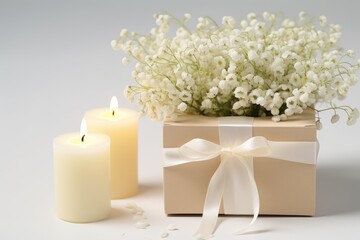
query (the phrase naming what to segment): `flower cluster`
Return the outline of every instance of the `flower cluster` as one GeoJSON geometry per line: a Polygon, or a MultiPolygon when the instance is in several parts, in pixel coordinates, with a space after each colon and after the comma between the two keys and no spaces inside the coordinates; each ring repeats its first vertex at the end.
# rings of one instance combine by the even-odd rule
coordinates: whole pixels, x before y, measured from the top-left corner
{"type": "Polygon", "coordinates": [[[359,116],[357,108],[334,105],[333,100],[343,100],[347,94],[350,86],[354,85],[357,80],[356,72],[360,69],[360,61],[354,62],[355,52],[343,50],[338,44],[341,37],[340,26],[327,23],[326,17],[322,16],[318,19],[308,17],[306,13],[300,12],[298,20],[285,19],[279,20],[279,16],[264,11],[261,18],[252,13],[248,14],[247,18],[239,21],[229,16],[223,17],[221,25],[209,17],[200,17],[194,30],[189,29],[187,25],[191,15],[186,13],[182,21],[168,14],[155,14],[156,27],[151,30],[149,35],[142,35],[123,29],[120,34],[120,39],[110,42],[114,50],[121,50],[126,54],[122,62],[128,65],[130,55],[136,62],[132,75],[138,85],[126,87],[125,94],[127,99],[140,105],[144,113],[155,119],[162,119],[168,116],[175,118],[182,114],[197,114],[211,116],[227,116],[236,115],[257,117],[262,116],[271,116],[274,121],[286,120],[290,116],[301,113],[307,108],[313,108],[317,111],[318,125],[321,125],[319,115],[320,111],[329,110],[335,111],[331,122],[337,122],[339,118],[338,111],[345,111],[349,125],[354,123],[359,116]],[[329,106],[324,109],[315,109],[315,103],[325,103],[329,106]],[[174,31],[170,31],[170,23],[176,23],[178,27],[174,31]]]}

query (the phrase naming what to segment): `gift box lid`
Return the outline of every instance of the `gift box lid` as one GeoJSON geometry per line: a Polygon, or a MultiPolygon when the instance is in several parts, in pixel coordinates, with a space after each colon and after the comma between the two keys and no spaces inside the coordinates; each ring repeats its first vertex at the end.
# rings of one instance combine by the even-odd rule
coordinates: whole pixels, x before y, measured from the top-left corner
{"type": "MultiPolygon", "coordinates": [[[[308,109],[301,114],[294,115],[285,121],[275,122],[271,120],[271,117],[265,117],[253,118],[253,136],[263,136],[272,141],[316,141],[316,132],[315,115],[313,110],[308,109]]],[[[196,115],[182,115],[176,122],[168,118],[164,122],[164,147],[177,147],[195,137],[203,138],[213,142],[218,143],[218,129],[219,123],[217,117],[212,117],[196,115]],[[205,130],[201,128],[207,128],[205,130]]],[[[228,117],[231,118],[238,118],[236,117],[228,117]]]]}

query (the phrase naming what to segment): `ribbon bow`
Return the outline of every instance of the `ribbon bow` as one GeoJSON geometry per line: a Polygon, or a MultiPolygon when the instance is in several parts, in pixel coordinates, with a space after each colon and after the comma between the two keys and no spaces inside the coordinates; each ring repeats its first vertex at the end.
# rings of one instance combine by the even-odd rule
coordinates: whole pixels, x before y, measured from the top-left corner
{"type": "Polygon", "coordinates": [[[240,145],[230,148],[221,146],[206,140],[196,138],[186,143],[179,148],[179,153],[185,160],[200,161],[211,159],[221,155],[221,161],[220,165],[210,180],[204,205],[203,217],[199,227],[195,235],[200,238],[207,238],[211,236],[216,226],[221,200],[223,199],[224,203],[225,213],[227,208],[236,209],[239,204],[236,204],[240,196],[237,196],[237,191],[235,187],[242,183],[250,186],[253,210],[253,218],[248,226],[237,231],[236,234],[241,234],[255,222],[259,213],[259,197],[257,187],[252,172],[244,160],[248,157],[260,157],[270,155],[271,149],[266,138],[258,136],[249,139],[240,145]]]}
{"type": "Polygon", "coordinates": [[[243,143],[239,145],[232,148],[228,147],[223,147],[219,145],[203,139],[195,138],[181,146],[179,149],[180,154],[186,159],[189,159],[193,161],[197,161],[208,160],[218,156],[222,154],[226,155],[228,154],[233,155],[237,157],[263,157],[268,155],[271,153],[271,149],[269,143],[265,137],[260,136],[256,136],[249,139],[243,143]]]}

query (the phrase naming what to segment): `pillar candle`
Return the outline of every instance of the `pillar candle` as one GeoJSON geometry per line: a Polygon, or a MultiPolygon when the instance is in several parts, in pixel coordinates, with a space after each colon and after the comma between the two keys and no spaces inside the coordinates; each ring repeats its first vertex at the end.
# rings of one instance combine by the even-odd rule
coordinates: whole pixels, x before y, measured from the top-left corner
{"type": "Polygon", "coordinates": [[[111,208],[110,181],[110,139],[107,135],[95,133],[86,134],[86,122],[83,120],[80,133],[69,133],[56,137],[53,142],[54,165],[55,171],[55,185],[57,212],[59,218],[66,221],[80,223],[97,221],[105,218],[109,215],[111,208]]]}
{"type": "Polygon", "coordinates": [[[117,199],[129,197],[135,195],[138,190],[138,173],[137,160],[138,152],[137,148],[138,144],[138,121],[139,113],[130,109],[118,108],[118,103],[116,97],[113,97],[110,104],[110,108],[103,108],[90,110],[85,114],[85,118],[88,124],[89,131],[107,134],[111,140],[111,193],[113,199],[117,199]]]}

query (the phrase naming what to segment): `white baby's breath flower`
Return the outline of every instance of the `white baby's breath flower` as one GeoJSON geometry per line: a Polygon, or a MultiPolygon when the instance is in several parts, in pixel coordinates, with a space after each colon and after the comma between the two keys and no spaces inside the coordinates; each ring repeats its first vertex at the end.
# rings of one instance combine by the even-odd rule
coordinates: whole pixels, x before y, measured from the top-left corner
{"type": "Polygon", "coordinates": [[[304,19],[306,16],[307,15],[306,12],[302,11],[300,12],[299,13],[299,17],[300,19],[304,19]]]}
{"type": "Polygon", "coordinates": [[[256,61],[259,57],[257,53],[255,52],[257,51],[251,50],[248,52],[248,59],[251,61],[256,61]]]}
{"type": "Polygon", "coordinates": [[[226,78],[227,81],[236,81],[237,80],[237,76],[233,73],[231,73],[227,75],[226,78]]]}
{"type": "Polygon", "coordinates": [[[128,30],[126,29],[122,29],[120,32],[120,37],[126,37],[127,33],[128,35],[128,30]]]}
{"type": "MultiPolygon", "coordinates": [[[[346,112],[348,119],[347,124],[353,124],[357,118],[357,111],[348,106],[336,106],[333,101],[344,99],[352,86],[358,81],[357,72],[360,68],[360,62],[353,63],[355,54],[352,50],[345,51],[339,44],[341,38],[340,25],[330,24],[325,16],[321,16],[316,24],[305,12],[300,12],[298,20],[284,18],[282,23],[278,24],[276,15],[265,11],[260,19],[253,13],[248,14],[246,19],[239,19],[239,25],[232,16],[225,16],[220,25],[208,17],[199,17],[196,29],[190,29],[186,24],[191,14],[185,14],[182,20],[166,14],[154,14],[156,26],[150,30],[149,35],[130,32],[125,29],[121,31],[120,38],[111,42],[112,49],[124,51],[125,55],[122,62],[128,64],[128,56],[135,59],[135,68],[131,74],[138,85],[126,89],[124,93],[127,99],[140,105],[142,112],[155,119],[161,119],[167,116],[176,118],[182,114],[200,114],[213,116],[236,115],[246,115],[259,116],[272,115],[274,121],[283,121],[295,114],[300,114],[308,107],[313,108],[318,102],[329,104],[327,109],[346,112]],[[174,31],[169,31],[172,23],[180,23],[174,31]]],[[[323,111],[317,111],[318,115],[323,111]]]]}
{"type": "Polygon", "coordinates": [[[128,65],[130,61],[129,60],[127,57],[123,57],[122,62],[124,65],[128,65]]]}
{"type": "Polygon", "coordinates": [[[233,17],[229,16],[224,16],[222,20],[222,24],[226,27],[231,28],[233,28],[235,24],[235,19],[233,17]]]}
{"type": "Polygon", "coordinates": [[[192,100],[192,96],[190,92],[186,90],[182,90],[184,91],[181,91],[180,95],[180,99],[183,101],[187,102],[192,100]]]}
{"type": "Polygon", "coordinates": [[[346,123],[348,123],[346,124],[350,126],[355,124],[356,123],[356,119],[352,118],[353,117],[349,117],[346,123]]]}
{"type": "Polygon", "coordinates": [[[177,108],[182,112],[186,111],[187,107],[187,104],[183,102],[179,104],[177,108]]]}
{"type": "Polygon", "coordinates": [[[327,18],[326,17],[322,15],[323,16],[320,16],[319,20],[321,25],[324,25],[322,26],[326,25],[327,21],[327,18]]]}
{"type": "Polygon", "coordinates": [[[353,108],[355,109],[352,109],[350,113],[347,121],[347,125],[354,125],[359,117],[359,112],[357,108],[353,108]]]}
{"type": "Polygon", "coordinates": [[[236,50],[232,49],[229,51],[229,55],[234,62],[236,62],[240,61],[241,58],[240,55],[236,50]]]}
{"type": "Polygon", "coordinates": [[[355,119],[359,118],[359,112],[358,108],[353,108],[355,109],[352,109],[351,115],[355,118],[357,118],[355,119]]]}
{"type": "Polygon", "coordinates": [[[300,99],[301,102],[306,103],[309,101],[309,93],[305,92],[307,93],[302,94],[299,99],[300,99]]]}
{"type": "Polygon", "coordinates": [[[238,101],[234,103],[232,107],[233,110],[237,110],[241,108],[242,106],[243,108],[243,105],[241,101],[238,101]]]}
{"type": "Polygon", "coordinates": [[[111,43],[111,47],[115,50],[120,50],[121,49],[119,43],[120,42],[116,40],[112,40],[111,43]]]}
{"type": "Polygon", "coordinates": [[[272,121],[277,122],[281,121],[281,117],[278,115],[272,117],[272,121]]]}
{"type": "Polygon", "coordinates": [[[286,114],[281,114],[280,117],[281,122],[282,121],[286,121],[288,117],[286,114]]]}
{"type": "Polygon", "coordinates": [[[340,86],[338,90],[338,93],[342,96],[346,96],[350,86],[348,84],[344,84],[340,86]]]}
{"type": "Polygon", "coordinates": [[[292,116],[294,114],[294,110],[290,108],[288,108],[284,111],[285,115],[290,116],[292,116]]]}
{"type": "Polygon", "coordinates": [[[214,58],[214,63],[215,67],[219,69],[223,69],[224,68],[226,64],[225,60],[222,56],[218,56],[214,58]]]}
{"type": "Polygon", "coordinates": [[[212,103],[210,99],[206,99],[202,101],[201,106],[202,109],[210,109],[212,107],[212,103]]]}
{"type": "Polygon", "coordinates": [[[290,97],[286,99],[287,108],[290,109],[295,109],[295,108],[297,105],[297,99],[294,97],[290,97]]]}
{"type": "Polygon", "coordinates": [[[280,109],[274,108],[272,110],[271,108],[271,113],[273,116],[278,115],[279,115],[280,111],[278,110],[280,109]]]}
{"type": "Polygon", "coordinates": [[[248,20],[252,20],[256,19],[256,14],[254,13],[249,13],[247,16],[248,20]]]}
{"type": "Polygon", "coordinates": [[[213,98],[218,94],[219,90],[217,87],[212,87],[209,91],[207,95],[207,97],[211,99],[212,98],[213,98]]]}
{"type": "Polygon", "coordinates": [[[246,20],[242,20],[240,23],[240,24],[242,27],[243,28],[249,27],[248,26],[248,22],[246,20]]]}

